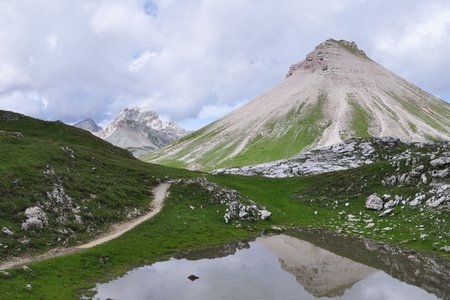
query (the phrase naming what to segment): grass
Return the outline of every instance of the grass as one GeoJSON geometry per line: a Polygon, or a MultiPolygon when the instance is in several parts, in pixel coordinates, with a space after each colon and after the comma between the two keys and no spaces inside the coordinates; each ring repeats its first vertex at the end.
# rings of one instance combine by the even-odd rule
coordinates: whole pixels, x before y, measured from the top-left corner
{"type": "Polygon", "coordinates": [[[355,132],[355,136],[365,138],[370,137],[369,129],[370,125],[371,117],[367,111],[354,99],[352,95],[347,95],[348,101],[353,111],[351,123],[351,129],[355,132]]]}
{"type": "MultiPolygon", "coordinates": [[[[187,249],[199,248],[228,242],[232,240],[245,238],[255,234],[247,229],[240,229],[223,222],[224,206],[211,203],[208,192],[202,190],[196,185],[179,186],[175,185],[171,190],[171,196],[166,202],[164,208],[158,215],[115,240],[88,250],[72,255],[39,262],[29,265],[32,271],[28,272],[20,268],[10,271],[10,276],[4,277],[0,281],[1,299],[77,299],[82,295],[90,295],[89,289],[97,282],[114,278],[123,274],[133,266],[138,266],[169,258],[187,249]],[[31,284],[33,288],[29,290],[25,288],[26,284],[31,284]],[[190,206],[194,206],[195,210],[191,210],[190,206]]],[[[249,224],[253,230],[258,231],[266,224],[249,224]]]]}
{"type": "Polygon", "coordinates": [[[144,163],[132,157],[127,151],[113,146],[83,130],[71,127],[59,122],[45,122],[19,115],[10,115],[6,112],[0,112],[0,152],[0,228],[6,227],[16,233],[11,236],[0,233],[0,261],[10,256],[38,253],[57,246],[75,245],[91,238],[113,223],[126,219],[128,213],[136,208],[142,211],[148,208],[151,197],[150,191],[160,178],[190,176],[188,172],[144,163]],[[44,209],[48,217],[49,226],[42,229],[23,231],[20,226],[26,219],[24,212],[27,208],[37,206],[44,209]],[[47,193],[54,189],[55,184],[61,185],[72,200],[71,204],[58,203],[48,197],[47,193]],[[81,216],[84,224],[78,224],[75,220],[75,214],[81,216]],[[50,169],[54,174],[43,174],[50,169]],[[11,134],[19,131],[23,136],[11,134]],[[66,219],[63,223],[59,217],[66,219]]]}
{"type": "MultiPolygon", "coordinates": [[[[315,142],[329,124],[324,121],[323,109],[327,99],[327,95],[324,91],[318,94],[316,103],[308,105],[302,103],[297,107],[289,111],[285,116],[275,119],[267,120],[265,124],[266,133],[261,133],[249,140],[244,149],[234,157],[226,158],[243,142],[244,137],[237,138],[231,135],[223,137],[222,141],[217,145],[196,158],[191,163],[198,165],[201,170],[208,171],[219,168],[254,164],[268,162],[294,156],[315,142]]],[[[142,159],[146,161],[155,161],[164,165],[175,167],[186,167],[185,157],[195,152],[205,143],[220,132],[216,130],[211,132],[201,129],[199,133],[195,133],[189,136],[177,143],[161,150],[143,157],[142,159]],[[182,150],[177,152],[169,157],[164,157],[164,153],[167,153],[183,144],[185,143],[182,150]]]]}
{"type": "Polygon", "coordinates": [[[343,40],[332,40],[337,43],[343,48],[347,51],[359,57],[366,58],[368,58],[366,54],[361,50],[353,48],[346,44],[347,41],[343,40]]]}
{"type": "Polygon", "coordinates": [[[229,188],[235,189],[268,208],[272,213],[272,219],[255,223],[243,222],[241,228],[223,222],[224,206],[212,203],[208,193],[195,184],[172,186],[171,195],[160,214],[117,239],[89,250],[73,255],[30,264],[31,272],[20,269],[12,270],[9,277],[4,277],[0,282],[3,297],[21,299],[74,299],[84,295],[90,295],[89,290],[98,282],[105,282],[123,274],[134,266],[140,266],[167,259],[189,249],[198,249],[231,241],[254,236],[274,225],[286,227],[307,227],[322,228],[334,231],[338,229],[356,236],[367,237],[388,243],[429,252],[434,251],[450,260],[450,255],[440,252],[437,247],[450,243],[450,224],[445,221],[448,217],[448,211],[436,211],[397,207],[394,215],[384,218],[377,217],[377,212],[369,211],[364,208],[365,198],[374,192],[412,196],[419,188],[415,185],[390,188],[382,186],[381,179],[394,170],[388,163],[382,162],[352,170],[305,177],[278,179],[222,175],[218,176],[208,176],[209,179],[229,188]],[[372,218],[376,224],[374,228],[364,229],[365,224],[362,219],[372,218]],[[349,213],[361,219],[352,226],[347,222],[349,213]],[[420,238],[424,226],[429,236],[424,239],[420,238]],[[24,287],[29,283],[34,287],[30,291],[24,287]],[[392,231],[382,231],[387,227],[392,227],[392,231]]]}
{"type": "Polygon", "coordinates": [[[224,167],[241,166],[254,164],[268,162],[294,156],[313,143],[318,138],[325,128],[319,124],[323,121],[323,108],[327,99],[327,94],[323,92],[318,95],[316,104],[309,106],[300,105],[297,109],[291,110],[286,116],[276,120],[271,120],[267,122],[267,128],[271,132],[264,136],[260,134],[250,141],[246,146],[245,150],[228,160],[215,167],[224,167]]]}
{"type": "Polygon", "coordinates": [[[399,102],[407,111],[421,120],[427,124],[431,127],[441,132],[448,134],[449,132],[442,124],[449,126],[450,124],[448,120],[448,110],[445,110],[444,105],[447,106],[446,104],[431,103],[430,106],[434,112],[428,112],[421,108],[419,104],[408,98],[403,98],[393,93],[385,92],[399,102]]]}
{"type": "MultiPolygon", "coordinates": [[[[421,209],[408,206],[396,207],[393,215],[385,218],[378,217],[378,212],[365,209],[365,201],[368,196],[374,193],[412,197],[423,188],[415,183],[399,187],[385,187],[380,183],[386,174],[391,174],[394,170],[387,162],[381,162],[351,170],[297,178],[277,179],[254,177],[221,176],[214,178],[218,183],[241,192],[268,208],[273,214],[272,221],[282,226],[290,226],[295,225],[343,231],[354,235],[372,238],[391,244],[400,244],[405,247],[433,252],[442,246],[450,244],[450,224],[446,221],[449,215],[449,210],[421,209]],[[363,219],[373,219],[375,224],[374,228],[367,229],[363,219]],[[353,215],[361,220],[353,224],[349,224],[347,215],[353,215]],[[421,239],[420,235],[425,232],[418,225],[423,225],[429,235],[425,239],[421,239]],[[393,227],[391,231],[382,231],[387,227],[393,227]]],[[[450,254],[439,253],[450,259],[450,254]]]]}
{"type": "MultiPolygon", "coordinates": [[[[364,208],[365,200],[372,193],[397,195],[412,197],[424,187],[416,182],[394,187],[384,187],[381,182],[384,177],[395,172],[407,172],[404,161],[398,170],[385,161],[350,170],[311,176],[280,179],[223,175],[215,176],[147,164],[135,159],[125,151],[112,146],[83,131],[58,123],[50,123],[23,117],[13,121],[5,119],[5,114],[0,114],[0,130],[9,132],[0,135],[0,206],[0,227],[6,226],[32,241],[26,247],[16,239],[1,234],[0,242],[9,246],[1,250],[3,257],[14,254],[35,253],[57,246],[58,229],[69,228],[75,233],[66,237],[70,246],[96,235],[98,231],[88,232],[88,228],[101,229],[124,218],[128,210],[135,207],[142,208],[148,205],[150,196],[149,189],[161,179],[202,176],[223,186],[234,189],[267,208],[273,214],[269,220],[254,223],[244,222],[239,227],[224,222],[225,207],[212,202],[208,193],[197,184],[183,185],[172,184],[170,197],[159,214],[118,238],[102,245],[75,254],[30,264],[31,271],[20,268],[9,270],[9,275],[0,274],[0,299],[76,299],[83,295],[93,295],[89,290],[98,282],[105,282],[123,274],[135,266],[146,265],[175,256],[188,249],[197,249],[259,235],[274,225],[286,227],[310,227],[341,231],[362,237],[369,237],[387,243],[434,253],[450,259],[450,255],[438,249],[450,243],[449,210],[420,209],[407,206],[397,206],[393,215],[382,218],[377,213],[364,208]],[[86,223],[80,225],[72,222],[62,225],[57,224],[54,215],[48,210],[50,227],[26,233],[19,228],[24,219],[23,210],[31,205],[41,205],[56,179],[61,180],[66,190],[76,204],[86,208],[82,216],[86,223]],[[58,178],[42,174],[50,163],[58,178]],[[374,228],[365,228],[367,219],[374,219],[374,228]],[[74,157],[62,150],[61,146],[72,148],[74,157]],[[11,135],[12,131],[22,131],[23,137],[11,135]],[[353,215],[358,221],[349,222],[348,215],[353,215]],[[27,289],[26,284],[31,284],[33,289],[27,289]],[[425,238],[421,237],[424,232],[428,234],[425,238]]],[[[316,108],[311,124],[320,116],[321,108],[316,108]]],[[[404,143],[398,151],[405,151],[410,147],[404,143]]]]}

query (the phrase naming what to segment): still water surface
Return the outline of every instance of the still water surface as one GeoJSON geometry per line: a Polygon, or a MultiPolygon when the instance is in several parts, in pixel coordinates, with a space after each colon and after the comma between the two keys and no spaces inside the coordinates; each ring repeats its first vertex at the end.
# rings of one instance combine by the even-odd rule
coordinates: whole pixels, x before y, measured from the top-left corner
{"type": "MultiPolygon", "coordinates": [[[[187,258],[173,259],[132,270],[122,277],[105,284],[97,285],[95,299],[237,299],[323,299],[414,300],[446,298],[445,286],[448,282],[445,274],[434,276],[431,284],[421,279],[421,272],[426,279],[431,276],[426,272],[435,272],[415,267],[412,261],[411,266],[416,274],[401,274],[402,270],[409,270],[402,256],[398,259],[394,255],[383,253],[371,256],[369,261],[379,262],[379,266],[388,272],[377,268],[377,264],[370,266],[340,255],[293,236],[281,234],[276,236],[262,237],[250,242],[240,242],[201,252],[190,254],[187,258]],[[192,282],[187,278],[192,273],[200,278],[192,282]],[[390,259],[379,259],[376,255],[390,255],[390,259]],[[395,278],[387,272],[399,275],[404,281],[395,278]],[[443,290],[439,290],[439,280],[442,280],[443,290]]],[[[370,257],[374,249],[362,254],[370,257]]]]}

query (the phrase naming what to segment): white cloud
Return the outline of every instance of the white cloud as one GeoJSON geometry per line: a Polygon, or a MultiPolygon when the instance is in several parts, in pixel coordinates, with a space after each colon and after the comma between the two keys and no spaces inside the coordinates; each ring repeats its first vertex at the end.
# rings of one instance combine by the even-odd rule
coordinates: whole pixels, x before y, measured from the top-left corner
{"type": "Polygon", "coordinates": [[[50,50],[52,50],[56,48],[58,43],[58,37],[55,35],[49,35],[46,37],[46,41],[50,50]]]}
{"type": "Polygon", "coordinates": [[[128,68],[127,68],[129,72],[137,72],[144,68],[148,61],[152,58],[157,56],[157,53],[155,52],[147,51],[145,52],[134,59],[129,63],[128,68]]]}
{"type": "Polygon", "coordinates": [[[330,37],[354,40],[373,58],[427,90],[440,95],[450,95],[450,77],[446,76],[450,67],[450,40],[449,36],[450,4],[445,0],[415,1],[307,0],[303,1],[239,0],[220,1],[210,0],[83,0],[77,1],[24,0],[0,2],[0,45],[7,45],[0,48],[0,109],[11,109],[43,118],[61,119],[70,122],[89,117],[101,122],[111,119],[121,109],[132,106],[149,105],[159,113],[189,126],[200,126],[222,115],[239,104],[261,94],[283,79],[290,65],[300,60],[317,44],[330,37]],[[40,100],[31,97],[34,90],[40,100]]]}

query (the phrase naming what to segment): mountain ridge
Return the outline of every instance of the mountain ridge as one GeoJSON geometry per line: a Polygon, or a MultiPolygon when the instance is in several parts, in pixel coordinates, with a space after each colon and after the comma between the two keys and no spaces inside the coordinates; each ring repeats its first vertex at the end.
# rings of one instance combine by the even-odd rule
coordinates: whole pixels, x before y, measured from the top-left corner
{"type": "Polygon", "coordinates": [[[222,118],[174,144],[143,158],[148,161],[173,166],[194,169],[210,170],[222,167],[240,166],[268,162],[292,157],[305,150],[329,146],[354,137],[381,137],[392,136],[407,142],[450,139],[450,105],[415,86],[373,61],[353,42],[330,39],[318,45],[302,62],[290,66],[286,79],[268,91],[222,118]]]}
{"type": "Polygon", "coordinates": [[[99,137],[114,145],[130,151],[134,156],[138,157],[147,153],[161,148],[173,142],[188,133],[186,130],[178,126],[175,122],[163,119],[147,105],[142,107],[127,108],[122,111],[104,128],[99,127],[94,121],[89,119],[81,121],[73,125],[73,126],[87,130],[99,137]]]}

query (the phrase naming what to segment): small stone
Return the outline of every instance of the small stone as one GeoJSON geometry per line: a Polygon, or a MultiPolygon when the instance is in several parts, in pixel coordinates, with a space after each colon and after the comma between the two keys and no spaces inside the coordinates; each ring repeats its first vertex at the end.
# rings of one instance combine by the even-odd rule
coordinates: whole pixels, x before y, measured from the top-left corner
{"type": "Polygon", "coordinates": [[[3,233],[7,235],[12,235],[15,233],[13,232],[6,227],[3,227],[2,230],[3,233]]]}
{"type": "Polygon", "coordinates": [[[450,253],[450,246],[443,246],[445,247],[442,247],[439,249],[447,253],[450,253]]]}
{"type": "Polygon", "coordinates": [[[374,210],[381,210],[383,207],[383,200],[376,194],[372,194],[367,198],[365,206],[366,208],[374,210]]]}
{"type": "Polygon", "coordinates": [[[271,212],[267,211],[269,210],[264,209],[262,210],[260,210],[261,219],[264,220],[270,217],[271,216],[271,212]]]}
{"type": "Polygon", "coordinates": [[[194,281],[198,279],[199,279],[199,277],[193,274],[192,274],[187,277],[187,278],[192,281],[194,281]]]}
{"type": "Polygon", "coordinates": [[[275,231],[279,231],[280,232],[284,230],[280,227],[272,225],[271,228],[271,230],[275,231]]]}
{"type": "Polygon", "coordinates": [[[25,289],[31,290],[32,289],[32,285],[29,283],[28,284],[27,283],[25,287],[27,288],[25,289]]]}
{"type": "Polygon", "coordinates": [[[0,274],[5,277],[10,277],[10,273],[6,271],[0,271],[0,274]]]}
{"type": "Polygon", "coordinates": [[[373,227],[376,225],[374,223],[370,223],[368,224],[363,228],[368,229],[373,227]]]}
{"type": "Polygon", "coordinates": [[[23,267],[22,265],[22,269],[25,271],[31,271],[31,270],[28,266],[24,265],[23,267]]]}
{"type": "Polygon", "coordinates": [[[427,184],[428,183],[428,179],[426,175],[424,173],[423,175],[422,173],[421,178],[423,184],[427,184]]]}
{"type": "Polygon", "coordinates": [[[394,209],[392,208],[390,208],[383,211],[383,212],[379,214],[379,217],[383,217],[389,215],[394,209]]]}

